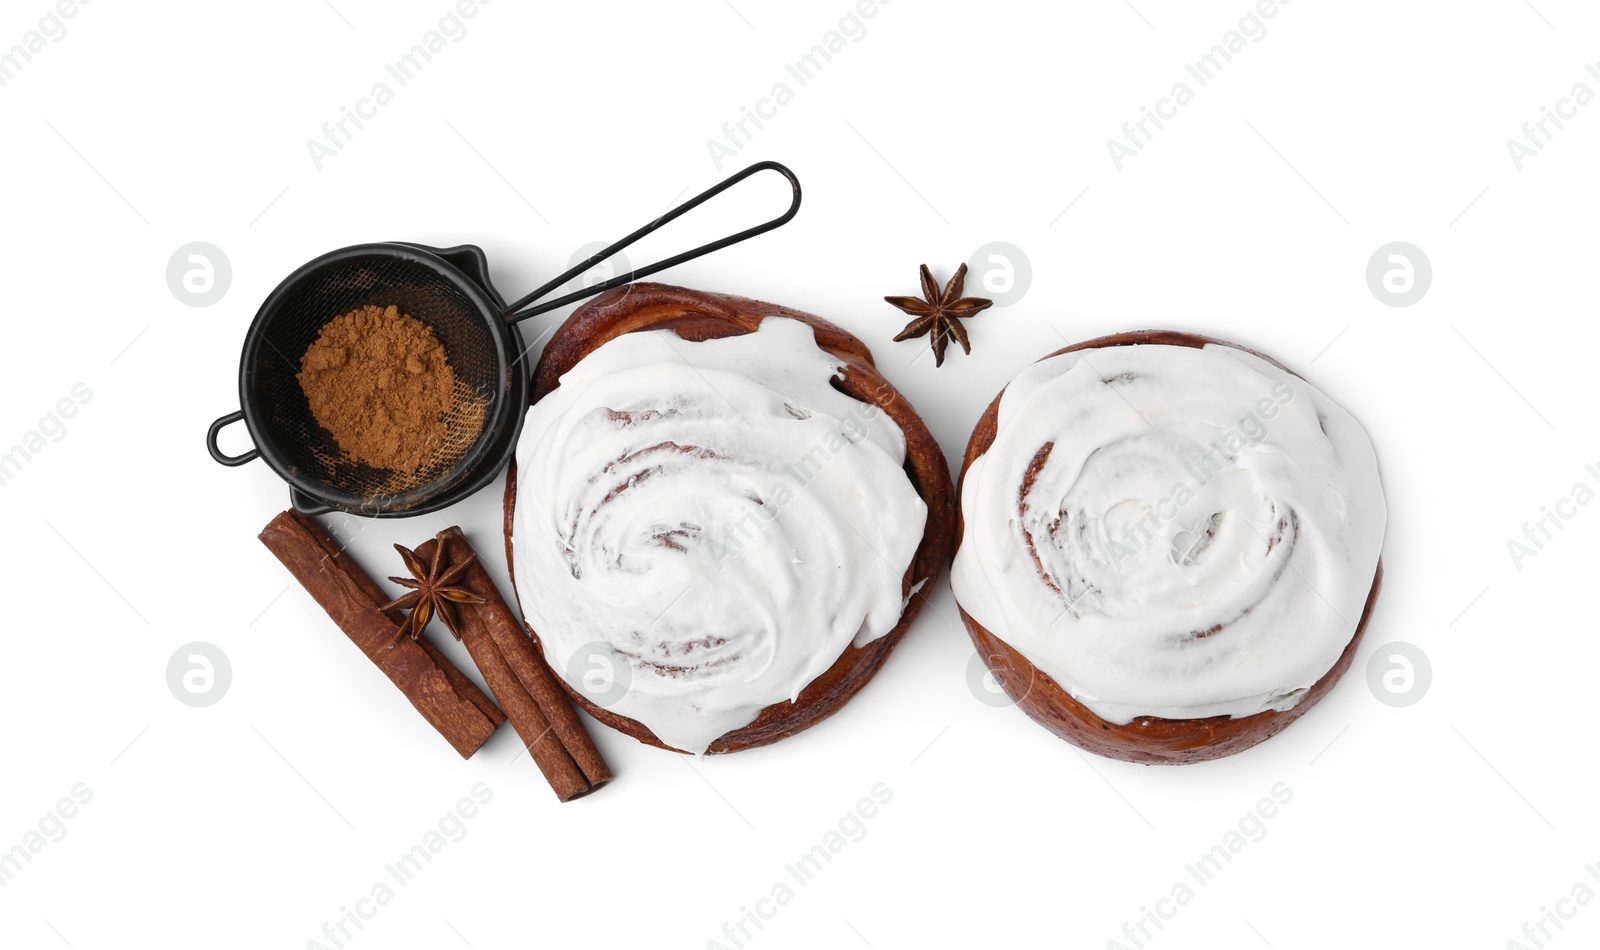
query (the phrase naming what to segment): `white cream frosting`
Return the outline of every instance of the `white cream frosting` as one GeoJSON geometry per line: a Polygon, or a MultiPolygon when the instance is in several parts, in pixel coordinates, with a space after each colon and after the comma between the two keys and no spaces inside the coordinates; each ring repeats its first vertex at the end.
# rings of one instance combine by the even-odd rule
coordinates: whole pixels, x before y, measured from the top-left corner
{"type": "Polygon", "coordinates": [[[1031,365],[1005,388],[994,443],[967,469],[960,498],[965,533],[952,568],[952,586],[961,607],[1097,715],[1122,725],[1140,716],[1187,719],[1291,709],[1334,664],[1356,631],[1376,570],[1387,517],[1374,449],[1358,422],[1308,383],[1253,354],[1228,346],[1131,345],[1066,353],[1031,365]]]}
{"type": "Polygon", "coordinates": [[[927,509],[904,472],[905,436],[886,414],[831,387],[841,364],[817,346],[811,326],[789,318],[767,317],[752,334],[688,343],[667,330],[627,333],[600,346],[561,378],[559,387],[530,409],[517,453],[518,483],[512,538],[517,590],[526,615],[556,672],[617,714],[639,721],[669,746],[699,754],[722,734],[749,724],[767,704],[793,700],[852,644],[864,645],[888,633],[901,619],[904,577],[921,539],[927,509]],[[610,669],[621,689],[601,690],[583,674],[610,669]]]}

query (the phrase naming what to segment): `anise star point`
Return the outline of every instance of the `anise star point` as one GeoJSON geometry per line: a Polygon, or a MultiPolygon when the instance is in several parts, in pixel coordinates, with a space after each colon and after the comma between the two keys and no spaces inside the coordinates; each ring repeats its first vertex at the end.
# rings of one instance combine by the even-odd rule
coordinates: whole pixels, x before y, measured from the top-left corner
{"type": "Polygon", "coordinates": [[[477,560],[475,554],[456,565],[445,565],[444,544],[436,539],[431,563],[426,563],[413,551],[398,544],[394,544],[412,577],[389,577],[391,581],[410,590],[382,607],[386,611],[397,609],[411,611],[399,626],[396,640],[406,637],[416,640],[435,615],[442,619],[454,637],[460,641],[462,634],[459,617],[453,605],[485,603],[483,597],[464,587],[455,586],[477,560]]]}
{"type": "Polygon", "coordinates": [[[970,341],[961,320],[971,317],[993,305],[993,301],[985,298],[962,296],[968,266],[963,262],[941,292],[926,264],[921,265],[920,274],[923,297],[885,296],[885,301],[914,317],[893,340],[899,342],[928,334],[938,367],[942,364],[948,341],[953,337],[968,355],[971,351],[970,341]]]}

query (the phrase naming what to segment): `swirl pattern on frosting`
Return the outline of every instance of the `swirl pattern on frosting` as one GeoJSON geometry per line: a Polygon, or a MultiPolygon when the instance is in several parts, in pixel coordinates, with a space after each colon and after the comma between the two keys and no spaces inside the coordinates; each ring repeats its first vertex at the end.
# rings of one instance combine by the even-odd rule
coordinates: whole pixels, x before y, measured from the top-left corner
{"type": "Polygon", "coordinates": [[[529,413],[518,451],[518,481],[512,540],[520,601],[553,666],[579,691],[588,687],[577,674],[592,662],[626,671],[627,688],[609,710],[642,723],[667,745],[700,754],[722,735],[752,722],[764,706],[793,699],[851,645],[867,644],[893,629],[903,613],[905,576],[922,538],[927,509],[905,473],[905,436],[881,410],[841,393],[830,384],[840,364],[816,345],[812,329],[800,321],[768,316],[754,333],[697,342],[684,341],[667,329],[629,333],[607,342],[581,360],[529,413]]]}
{"type": "Polygon", "coordinates": [[[1354,634],[1376,572],[1386,515],[1374,451],[1359,423],[1302,379],[1245,350],[1214,344],[1201,348],[1143,343],[1072,351],[1033,364],[1008,385],[1001,398],[993,444],[966,469],[960,502],[965,532],[952,569],[952,585],[963,611],[1032,662],[1100,718],[1123,725],[1140,716],[1189,719],[1289,709],[1333,666],[1354,634]]]}

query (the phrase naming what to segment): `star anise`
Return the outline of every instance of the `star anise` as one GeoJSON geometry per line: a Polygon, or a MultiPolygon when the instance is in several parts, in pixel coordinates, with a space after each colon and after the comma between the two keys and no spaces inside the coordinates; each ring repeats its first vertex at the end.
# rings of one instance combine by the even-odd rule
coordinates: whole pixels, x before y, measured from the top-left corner
{"type": "Polygon", "coordinates": [[[485,603],[484,598],[468,589],[455,586],[477,559],[475,554],[452,567],[444,564],[444,544],[436,540],[431,564],[427,564],[414,552],[398,544],[394,544],[413,577],[389,577],[392,582],[411,589],[407,593],[385,605],[382,610],[405,609],[412,611],[401,624],[396,639],[407,636],[416,641],[435,614],[440,617],[457,640],[462,636],[459,618],[452,604],[470,604],[485,603]]]}
{"type": "Polygon", "coordinates": [[[941,294],[927,265],[923,264],[920,269],[923,299],[903,296],[885,296],[885,301],[915,318],[893,339],[897,342],[928,334],[938,367],[942,363],[948,340],[953,337],[968,355],[971,351],[970,341],[960,319],[971,317],[993,305],[993,300],[975,297],[961,297],[968,265],[962,263],[941,294]]]}

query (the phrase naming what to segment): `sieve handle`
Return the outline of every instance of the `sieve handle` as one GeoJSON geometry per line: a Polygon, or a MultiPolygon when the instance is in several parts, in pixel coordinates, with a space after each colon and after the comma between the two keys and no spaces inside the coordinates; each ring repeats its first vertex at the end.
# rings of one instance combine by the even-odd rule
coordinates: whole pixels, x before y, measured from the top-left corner
{"type": "Polygon", "coordinates": [[[507,310],[506,321],[513,323],[653,274],[782,226],[796,215],[801,201],[801,187],[795,173],[778,162],[764,161],[746,168],[671,210],[556,277],[511,305],[507,310]],[[602,261],[752,175],[765,170],[776,171],[787,179],[792,189],[792,201],[785,213],[766,222],[603,282],[530,307],[533,302],[602,261]]]}
{"type": "Polygon", "coordinates": [[[218,443],[218,436],[222,429],[245,418],[242,410],[237,410],[214,421],[208,429],[207,440],[207,447],[214,460],[225,466],[239,466],[259,458],[260,452],[258,448],[252,448],[246,452],[236,456],[223,452],[218,443]]]}

